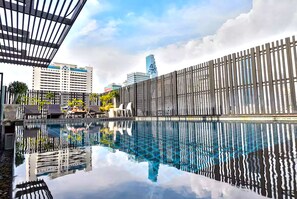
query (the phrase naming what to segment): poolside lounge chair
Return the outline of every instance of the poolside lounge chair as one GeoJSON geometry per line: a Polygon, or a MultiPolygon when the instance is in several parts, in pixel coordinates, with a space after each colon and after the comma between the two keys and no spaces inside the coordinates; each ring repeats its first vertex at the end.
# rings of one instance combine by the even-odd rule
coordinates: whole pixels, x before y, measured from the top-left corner
{"type": "Polygon", "coordinates": [[[128,117],[129,116],[133,117],[131,116],[133,116],[132,109],[132,102],[129,102],[127,105],[126,109],[123,110],[124,114],[124,116],[128,117]]]}
{"type": "Polygon", "coordinates": [[[124,111],[123,106],[123,104],[120,104],[118,108],[111,108],[108,113],[109,117],[118,117],[119,115],[122,116],[124,111]]]}
{"type": "Polygon", "coordinates": [[[87,110],[88,110],[87,112],[87,116],[91,117],[92,118],[95,116],[100,115],[98,116],[102,116],[106,114],[105,113],[101,111],[100,110],[100,106],[94,105],[92,105],[88,107],[87,110]]]}
{"type": "Polygon", "coordinates": [[[120,104],[118,108],[115,109],[117,117],[118,116],[120,115],[121,116],[125,115],[124,114],[123,104],[120,104]]]}
{"type": "Polygon", "coordinates": [[[24,118],[27,119],[28,119],[28,116],[41,116],[41,114],[39,110],[38,109],[38,105],[24,105],[24,118]]]}
{"type": "Polygon", "coordinates": [[[46,107],[48,108],[48,112],[47,114],[49,118],[55,117],[54,118],[58,117],[58,118],[63,115],[65,114],[61,111],[61,108],[59,104],[50,104],[46,107]]]}

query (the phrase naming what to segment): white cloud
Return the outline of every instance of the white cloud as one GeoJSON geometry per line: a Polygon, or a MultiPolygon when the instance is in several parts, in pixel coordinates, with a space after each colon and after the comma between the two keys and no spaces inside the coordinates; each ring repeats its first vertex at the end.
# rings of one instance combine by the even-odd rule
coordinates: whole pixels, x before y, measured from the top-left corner
{"type": "MultiPolygon", "coordinates": [[[[83,44],[77,44],[71,50],[72,57],[79,57],[79,60],[84,60],[85,63],[90,64],[95,67],[94,88],[94,92],[101,92],[104,86],[112,82],[123,82],[128,72],[145,71],[145,56],[149,54],[154,54],[158,65],[159,74],[164,74],[222,56],[234,52],[260,44],[294,34],[297,30],[297,15],[296,13],[297,1],[289,0],[278,1],[276,0],[260,1],[254,0],[252,9],[249,12],[240,14],[237,16],[226,21],[212,34],[200,38],[197,32],[196,39],[189,40],[191,41],[174,43],[166,46],[148,50],[143,52],[135,53],[124,51],[125,46],[117,46],[113,44],[94,47],[83,44]]],[[[195,10],[179,10],[172,8],[165,16],[164,21],[159,21],[142,17],[135,22],[131,21],[131,23],[143,24],[141,28],[154,29],[155,34],[150,37],[144,34],[143,36],[127,38],[124,44],[134,46],[137,44],[153,43],[159,41],[161,37],[166,37],[182,35],[185,28],[188,24],[181,23],[179,26],[177,19],[176,31],[174,32],[168,24],[172,24],[169,16],[176,15],[176,19],[180,17],[185,21],[190,17],[195,14],[195,10]],[[191,14],[183,14],[187,12],[191,14]]],[[[196,31],[197,27],[207,29],[207,22],[195,25],[193,21],[189,20],[193,29],[187,32],[196,31]]]]}
{"type": "Polygon", "coordinates": [[[79,31],[78,35],[83,36],[87,35],[91,32],[97,29],[98,28],[97,21],[95,20],[91,20],[86,26],[82,28],[80,32],[79,31]]]}
{"type": "Polygon", "coordinates": [[[94,67],[94,73],[93,92],[102,92],[104,87],[109,83],[122,83],[126,78],[128,73],[132,71],[136,71],[145,72],[145,67],[141,67],[146,63],[141,54],[131,54],[121,51],[114,47],[102,46],[94,47],[90,48],[87,46],[77,46],[69,50],[67,48],[61,49],[64,52],[58,55],[55,60],[59,61],[62,60],[67,63],[74,63],[82,66],[87,65],[94,67]],[[73,61],[75,57],[79,57],[81,61],[73,61]]]}
{"type": "Polygon", "coordinates": [[[257,45],[296,34],[297,30],[297,12],[295,8],[297,7],[297,1],[291,0],[287,0],[279,1],[275,0],[261,1],[254,0],[252,9],[249,13],[242,14],[233,19],[227,21],[217,30],[215,34],[206,36],[202,38],[198,38],[184,43],[174,44],[146,52],[155,54],[160,73],[162,74],[187,67],[222,56],[257,45]]]}
{"type": "Polygon", "coordinates": [[[25,82],[28,86],[30,88],[32,88],[32,81],[33,73],[33,69],[32,67],[24,66],[20,66],[9,64],[5,64],[1,63],[0,66],[0,72],[4,73],[3,74],[4,85],[8,86],[10,82],[17,81],[25,82]]]}

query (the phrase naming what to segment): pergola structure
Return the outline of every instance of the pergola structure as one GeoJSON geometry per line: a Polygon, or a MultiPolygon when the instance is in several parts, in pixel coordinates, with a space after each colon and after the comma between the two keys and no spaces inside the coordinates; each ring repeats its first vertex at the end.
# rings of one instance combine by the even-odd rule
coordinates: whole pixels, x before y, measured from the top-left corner
{"type": "Polygon", "coordinates": [[[54,57],[79,14],[87,0],[0,0],[0,63],[5,63],[38,67],[47,67],[54,57]]]}

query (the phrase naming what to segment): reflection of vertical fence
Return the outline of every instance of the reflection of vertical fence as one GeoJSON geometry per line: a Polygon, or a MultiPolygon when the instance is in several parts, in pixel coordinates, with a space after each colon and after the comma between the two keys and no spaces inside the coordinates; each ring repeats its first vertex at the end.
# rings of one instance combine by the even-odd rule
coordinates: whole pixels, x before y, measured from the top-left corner
{"type": "Polygon", "coordinates": [[[158,116],[191,115],[233,115],[256,114],[266,115],[271,114],[296,114],[297,110],[296,103],[297,73],[297,45],[294,35],[292,38],[288,38],[255,47],[200,64],[132,85],[120,89],[120,102],[126,104],[132,101],[136,116],[158,116]]]}
{"type": "Polygon", "coordinates": [[[53,199],[53,197],[47,185],[44,181],[43,179],[39,179],[35,181],[26,182],[16,185],[16,190],[15,198],[38,198],[53,199]]]}
{"type": "MultiPolygon", "coordinates": [[[[175,167],[181,170],[206,176],[213,179],[248,189],[250,189],[264,196],[276,198],[295,198],[297,193],[296,180],[297,173],[296,166],[297,163],[296,148],[297,129],[295,124],[274,124],[276,123],[265,124],[231,123],[189,122],[136,122],[133,128],[132,135],[117,133],[115,144],[116,148],[122,151],[129,153],[131,158],[139,162],[146,161],[152,164],[164,164],[175,167]]],[[[149,169],[149,178],[153,175],[149,169]]],[[[159,170],[155,170],[155,177],[159,170]]]]}

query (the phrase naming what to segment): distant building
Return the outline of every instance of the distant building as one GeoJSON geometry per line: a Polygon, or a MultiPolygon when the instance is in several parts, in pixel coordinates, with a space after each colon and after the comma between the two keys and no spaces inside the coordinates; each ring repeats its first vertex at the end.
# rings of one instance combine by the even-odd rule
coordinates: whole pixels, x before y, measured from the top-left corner
{"type": "Polygon", "coordinates": [[[57,150],[42,153],[38,153],[30,154],[26,160],[26,180],[29,181],[38,180],[36,179],[40,176],[46,175],[53,179],[70,174],[74,173],[78,170],[83,170],[87,172],[92,170],[92,151],[91,147],[79,148],[68,148],[57,150]]]}
{"type": "Polygon", "coordinates": [[[150,79],[150,75],[149,75],[145,73],[139,72],[135,72],[133,73],[127,74],[127,79],[124,84],[124,86],[125,86],[137,83],[143,81],[150,79]]]}
{"type": "Polygon", "coordinates": [[[155,60],[154,55],[150,55],[146,57],[146,73],[150,75],[150,78],[154,78],[158,76],[158,73],[155,60]]]}
{"type": "Polygon", "coordinates": [[[116,90],[122,87],[121,85],[118,85],[114,83],[113,83],[111,84],[110,84],[104,88],[104,92],[108,92],[114,90],[116,90]]]}
{"type": "Polygon", "coordinates": [[[46,68],[41,68],[37,67],[33,68],[33,79],[32,86],[33,90],[54,91],[75,92],[88,93],[92,93],[93,73],[93,67],[77,67],[77,65],[68,64],[62,63],[54,63],[46,68]]]}

